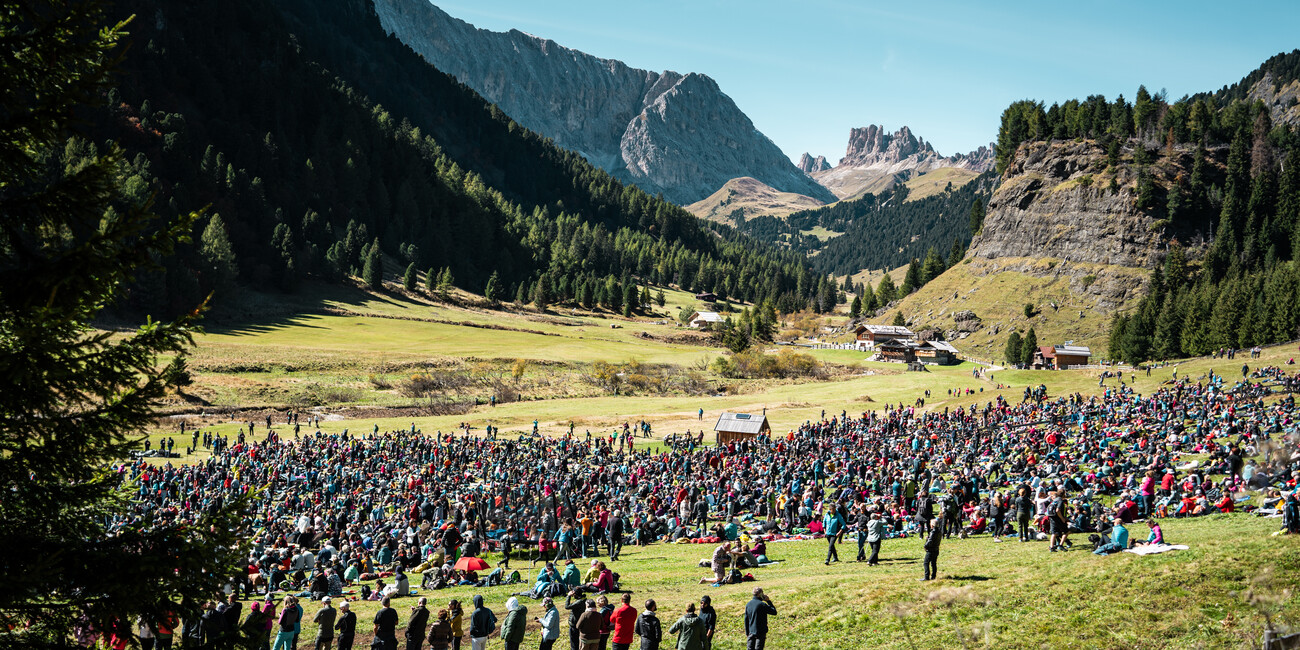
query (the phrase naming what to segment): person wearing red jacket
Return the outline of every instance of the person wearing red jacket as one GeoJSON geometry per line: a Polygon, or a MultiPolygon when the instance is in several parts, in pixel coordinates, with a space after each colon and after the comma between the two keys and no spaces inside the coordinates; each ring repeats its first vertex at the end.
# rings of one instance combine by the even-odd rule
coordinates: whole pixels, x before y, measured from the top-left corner
{"type": "Polygon", "coordinates": [[[611,641],[613,650],[628,650],[634,639],[634,631],[638,614],[637,610],[630,604],[630,594],[623,594],[621,598],[621,605],[614,609],[610,617],[613,627],[613,631],[611,641]]]}

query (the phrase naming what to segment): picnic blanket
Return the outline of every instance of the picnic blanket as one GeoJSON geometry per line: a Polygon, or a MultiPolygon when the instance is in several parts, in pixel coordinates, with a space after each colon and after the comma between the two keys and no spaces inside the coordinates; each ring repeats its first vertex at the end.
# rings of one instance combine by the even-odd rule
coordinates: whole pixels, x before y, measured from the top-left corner
{"type": "Polygon", "coordinates": [[[1122,552],[1130,553],[1143,556],[1163,553],[1176,550],[1188,550],[1189,546],[1181,545],[1157,544],[1159,545],[1146,545],[1139,547],[1130,549],[1126,549],[1122,552]]]}

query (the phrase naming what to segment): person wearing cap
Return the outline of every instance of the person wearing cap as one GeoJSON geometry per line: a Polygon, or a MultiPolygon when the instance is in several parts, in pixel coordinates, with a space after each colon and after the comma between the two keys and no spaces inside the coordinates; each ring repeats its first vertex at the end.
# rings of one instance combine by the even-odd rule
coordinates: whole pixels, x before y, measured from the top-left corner
{"type": "Polygon", "coordinates": [[[712,642],[717,622],[717,615],[715,610],[711,604],[711,597],[707,595],[703,595],[700,600],[699,617],[704,626],[704,632],[701,641],[702,650],[711,650],[712,642]]]}
{"type": "Polygon", "coordinates": [[[333,607],[329,595],[321,599],[322,608],[315,615],[313,621],[318,627],[317,635],[314,646],[315,650],[329,650],[333,644],[334,628],[337,612],[333,607]]]}
{"type": "Polygon", "coordinates": [[[527,622],[527,608],[521,604],[516,597],[511,597],[506,603],[507,613],[501,629],[501,636],[506,650],[519,650],[526,630],[527,622]]]}
{"type": "Polygon", "coordinates": [[[550,596],[542,599],[543,615],[536,619],[541,628],[541,640],[538,650],[551,650],[559,637],[560,629],[558,609],[550,596]]]}
{"type": "Polygon", "coordinates": [[[1113,522],[1111,542],[1100,546],[1093,553],[1097,555],[1106,555],[1122,551],[1128,548],[1129,535],[1127,530],[1124,526],[1122,517],[1115,516],[1113,522]]]}
{"type": "Polygon", "coordinates": [[[334,628],[337,633],[337,650],[351,650],[354,641],[357,619],[356,614],[351,611],[349,602],[345,600],[340,604],[334,628]]]}
{"type": "Polygon", "coordinates": [[[427,608],[427,601],[426,597],[421,597],[411,609],[412,611],[405,633],[406,644],[407,650],[420,650],[425,638],[425,634],[430,614],[427,608]]]}

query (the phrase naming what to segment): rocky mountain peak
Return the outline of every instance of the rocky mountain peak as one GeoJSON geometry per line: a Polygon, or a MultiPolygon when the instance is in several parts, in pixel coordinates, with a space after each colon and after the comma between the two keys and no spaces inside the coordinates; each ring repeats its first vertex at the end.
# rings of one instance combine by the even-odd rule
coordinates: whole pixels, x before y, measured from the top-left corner
{"type": "Polygon", "coordinates": [[[382,26],[431,64],[469,86],[523,126],[553,139],[558,145],[576,151],[618,179],[683,205],[706,198],[732,178],[751,177],[779,191],[807,195],[826,202],[834,195],[799,170],[777,146],[764,136],[710,77],[698,73],[656,72],[632,68],[620,61],[599,58],[517,30],[492,33],[452,17],[426,0],[373,0],[382,26]]]}
{"type": "Polygon", "coordinates": [[[831,167],[824,156],[820,155],[815,158],[805,151],[796,166],[802,171],[807,174],[829,170],[831,167]]]}
{"type": "Polygon", "coordinates": [[[912,156],[924,156],[935,153],[933,147],[913,134],[909,127],[904,126],[892,134],[885,131],[884,126],[870,125],[866,127],[851,129],[849,140],[845,155],[839,164],[864,165],[887,161],[899,161],[912,156]]]}
{"type": "Polygon", "coordinates": [[[915,135],[907,125],[891,133],[878,124],[851,129],[845,155],[836,166],[828,170],[808,172],[811,176],[841,199],[884,190],[896,183],[942,167],[959,167],[982,173],[993,168],[994,158],[991,147],[981,147],[974,152],[945,157],[938,153],[931,144],[915,135]]]}

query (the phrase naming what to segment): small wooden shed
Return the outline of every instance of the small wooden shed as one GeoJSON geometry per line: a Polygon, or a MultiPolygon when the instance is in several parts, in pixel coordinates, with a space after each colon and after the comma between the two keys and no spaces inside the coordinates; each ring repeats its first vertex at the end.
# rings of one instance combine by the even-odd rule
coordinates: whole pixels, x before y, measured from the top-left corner
{"type": "Polygon", "coordinates": [[[735,441],[751,439],[761,435],[770,435],[771,429],[765,414],[733,413],[723,412],[715,425],[716,441],[719,446],[735,441]]]}

